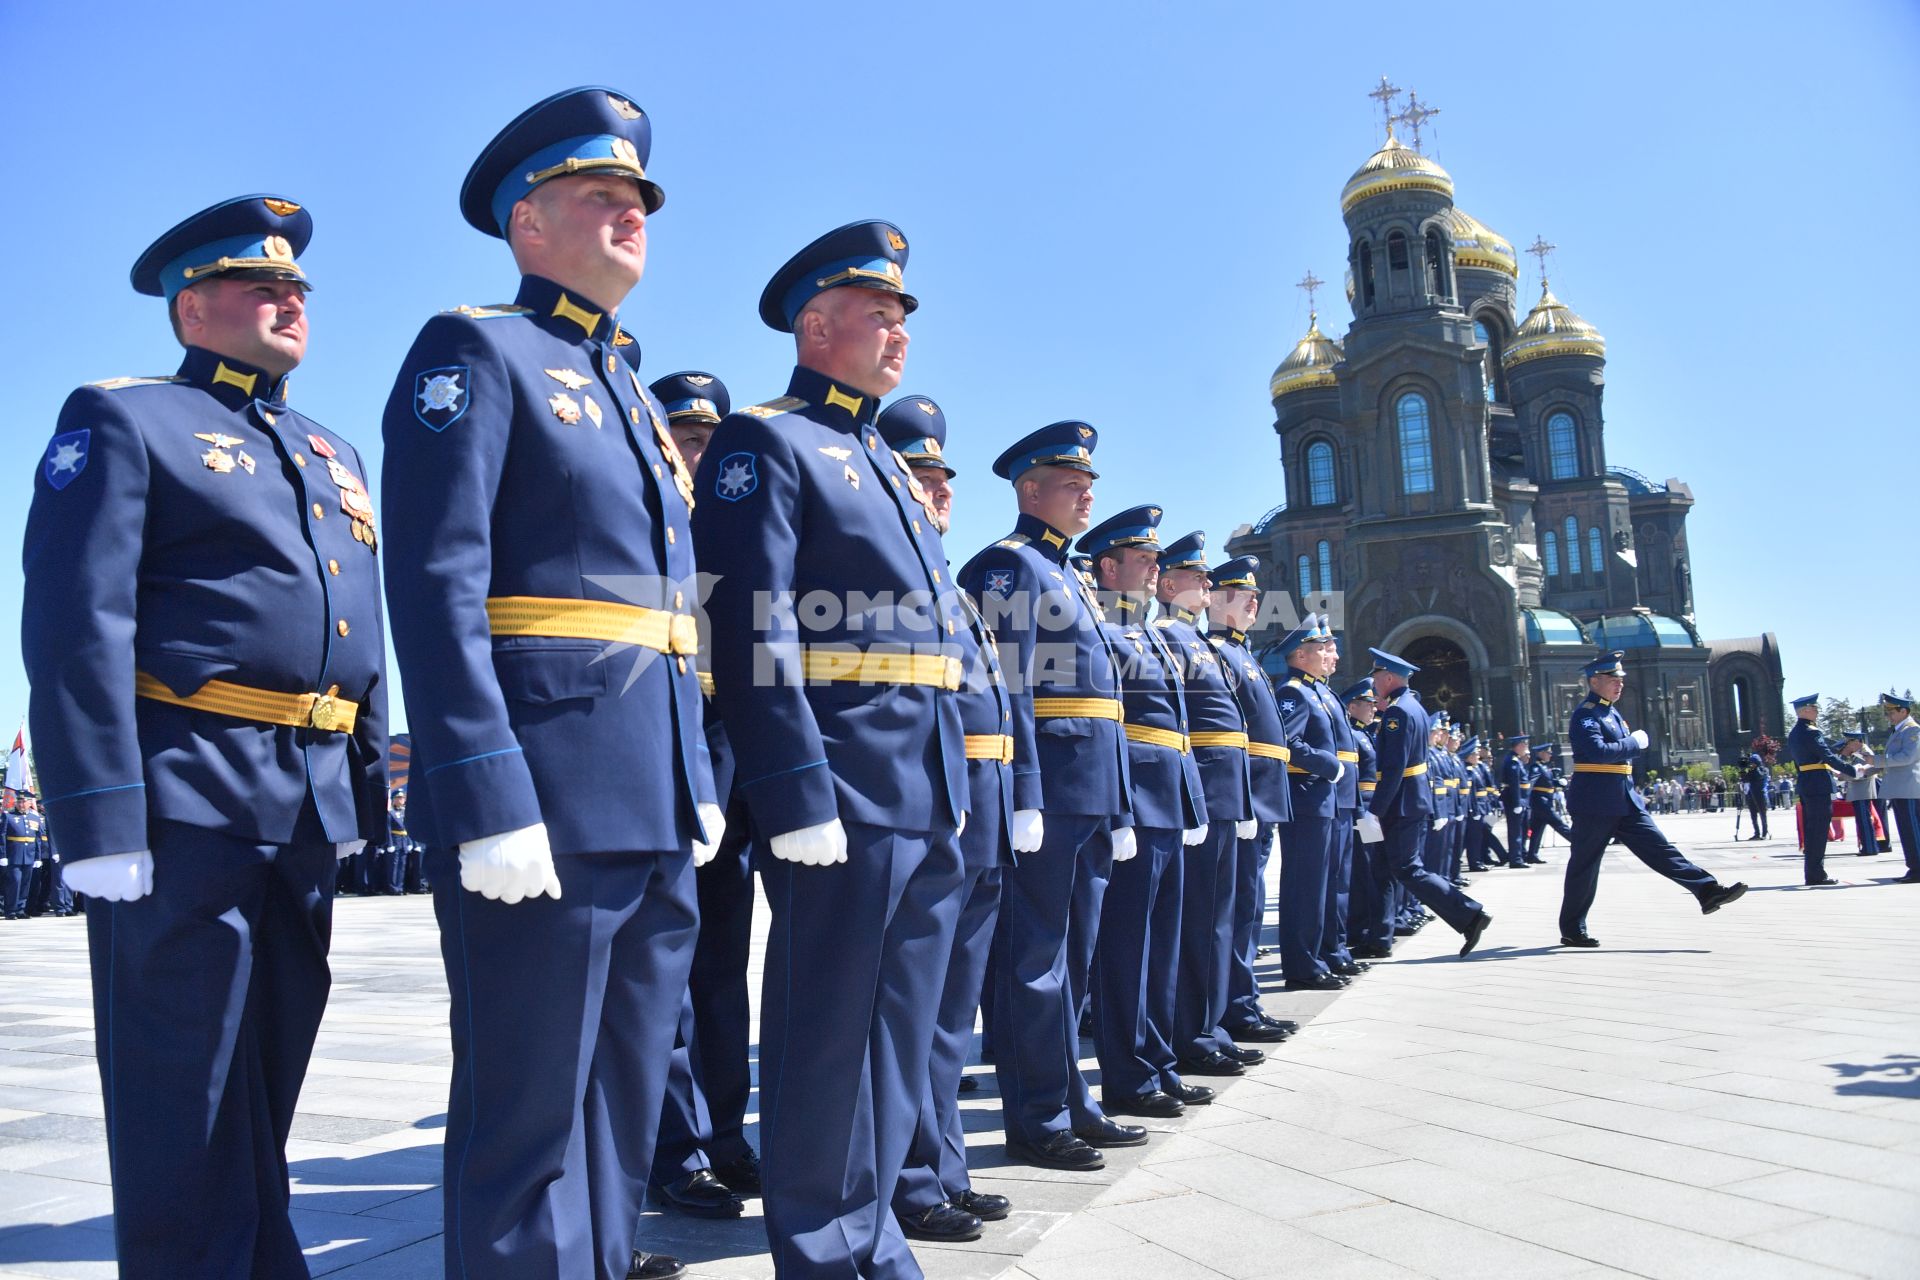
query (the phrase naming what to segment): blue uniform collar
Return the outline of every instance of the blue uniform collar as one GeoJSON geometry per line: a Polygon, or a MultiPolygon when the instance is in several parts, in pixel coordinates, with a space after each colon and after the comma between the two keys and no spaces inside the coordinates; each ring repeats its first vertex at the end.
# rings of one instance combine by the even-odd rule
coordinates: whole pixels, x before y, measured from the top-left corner
{"type": "Polygon", "coordinates": [[[1068,552],[1068,537],[1036,517],[1022,513],[1016,522],[1015,533],[1026,538],[1028,542],[1057,563],[1065,564],[1068,552]]]}
{"type": "Polygon", "coordinates": [[[825,412],[825,425],[850,432],[872,423],[877,415],[880,399],[843,385],[819,372],[803,366],[795,366],[787,394],[825,412]]]}
{"type": "Polygon", "coordinates": [[[1144,603],[1139,598],[1123,593],[1118,593],[1111,596],[1112,606],[1123,624],[1133,624],[1144,620],[1144,603]]]}
{"type": "Polygon", "coordinates": [[[289,379],[285,374],[277,382],[256,366],[197,347],[188,347],[178,374],[181,379],[207,391],[229,408],[238,409],[257,399],[272,407],[284,407],[289,379]]]}
{"type": "Polygon", "coordinates": [[[571,344],[612,340],[618,331],[615,315],[601,311],[593,302],[572,294],[555,282],[535,275],[523,276],[514,304],[528,309],[537,324],[571,344]]]}
{"type": "Polygon", "coordinates": [[[1160,616],[1165,617],[1170,617],[1187,624],[1192,625],[1197,623],[1197,614],[1190,610],[1171,602],[1163,602],[1159,608],[1160,616]]]}

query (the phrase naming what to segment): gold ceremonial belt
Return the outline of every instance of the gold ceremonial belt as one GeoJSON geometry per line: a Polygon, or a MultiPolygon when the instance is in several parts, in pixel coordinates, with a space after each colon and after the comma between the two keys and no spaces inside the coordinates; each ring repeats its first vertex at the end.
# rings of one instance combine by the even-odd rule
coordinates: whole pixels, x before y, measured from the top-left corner
{"type": "Polygon", "coordinates": [[[1802,764],[1798,766],[1799,771],[1804,772],[1810,772],[1829,767],[1823,762],[1818,762],[1811,764],[1802,764]]]}
{"type": "Polygon", "coordinates": [[[38,836],[10,836],[5,837],[8,842],[18,842],[37,843],[38,836]]]}
{"type": "Polygon", "coordinates": [[[935,654],[915,654],[899,652],[865,652],[847,649],[810,649],[802,653],[802,673],[807,680],[872,684],[933,686],[951,691],[959,689],[964,671],[958,658],[935,654]]]}
{"type": "Polygon", "coordinates": [[[1227,731],[1198,731],[1190,734],[1189,739],[1193,747],[1222,747],[1246,750],[1249,745],[1249,739],[1246,733],[1227,731]]]}
{"type": "Polygon", "coordinates": [[[336,697],[338,686],[334,686],[325,693],[290,694],[256,689],[215,679],[209,681],[188,697],[177,695],[159,680],[143,672],[137,672],[135,690],[138,697],[245,720],[331,732],[352,733],[359,710],[357,703],[336,697]]]}
{"type": "Polygon", "coordinates": [[[1123,729],[1128,740],[1171,749],[1183,754],[1189,754],[1190,743],[1187,737],[1179,732],[1131,723],[1126,723],[1123,729]]]}
{"type": "Polygon", "coordinates": [[[1119,700],[1091,697],[1034,697],[1033,706],[1035,718],[1085,718],[1124,721],[1123,705],[1119,700]]]}
{"type": "Polygon", "coordinates": [[[969,734],[964,736],[965,758],[970,759],[996,760],[1004,764],[1010,764],[1013,758],[1014,742],[1011,735],[994,734],[976,735],[969,734]]]}
{"type": "Polygon", "coordinates": [[[590,639],[610,643],[633,644],[667,654],[686,656],[698,652],[698,628],[692,615],[610,602],[573,599],[511,596],[486,599],[491,634],[498,636],[590,639]]]}
{"type": "Polygon", "coordinates": [[[1360,791],[1372,791],[1377,789],[1377,783],[1372,781],[1362,781],[1358,783],[1360,791]]]}
{"type": "Polygon", "coordinates": [[[1416,766],[1404,768],[1401,776],[1405,778],[1419,776],[1428,772],[1428,766],[1425,762],[1416,766]]]}
{"type": "Polygon", "coordinates": [[[1629,764],[1577,763],[1573,765],[1574,772],[1631,775],[1632,770],[1629,764]]]}
{"type": "Polygon", "coordinates": [[[1290,750],[1286,746],[1250,740],[1246,746],[1251,756],[1286,761],[1290,760],[1290,750]]]}
{"type": "Polygon", "coordinates": [[[1536,793],[1544,793],[1551,794],[1556,788],[1550,785],[1548,786],[1534,786],[1530,788],[1531,792],[1536,793]]]}
{"type": "Polygon", "coordinates": [[[1357,751],[1336,751],[1336,758],[1344,762],[1357,763],[1359,759],[1359,755],[1357,751]]]}

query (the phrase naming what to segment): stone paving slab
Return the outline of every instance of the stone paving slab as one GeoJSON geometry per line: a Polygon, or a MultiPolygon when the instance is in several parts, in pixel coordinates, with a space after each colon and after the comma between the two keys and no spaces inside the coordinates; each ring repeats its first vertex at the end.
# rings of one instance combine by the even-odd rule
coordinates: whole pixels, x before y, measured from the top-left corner
{"type": "MultiPolygon", "coordinates": [[[[1896,884],[1898,858],[1830,857],[1840,889],[1804,890],[1790,843],[1731,842],[1726,814],[1663,818],[1674,839],[1723,879],[1746,878],[1755,892],[1712,918],[1620,850],[1609,858],[1591,925],[1604,947],[1579,953],[1555,947],[1560,867],[1481,874],[1472,890],[1497,918],[1478,954],[1460,961],[1455,937],[1435,924],[1340,996],[1268,994],[1268,1009],[1308,1025],[1268,1061],[1180,1120],[1151,1122],[1148,1146],[1110,1153],[1107,1170],[1073,1175],[1008,1162],[990,1067],[972,1067],[983,1087],[964,1104],[977,1187],[1013,1198],[1015,1211],[975,1243],[916,1248],[932,1280],[1124,1280],[1128,1277],[1359,1280],[1411,1277],[1920,1277],[1920,889],[1896,884]]],[[[297,1225],[315,1274],[354,1280],[434,1280],[441,1275],[440,1149],[449,1059],[445,989],[429,900],[418,898],[342,900],[336,917],[334,991],[290,1144],[297,1225]]],[[[81,922],[39,920],[0,927],[0,1131],[0,1275],[90,1278],[116,1274],[81,922]]],[[[641,1244],[680,1255],[700,1277],[746,1280],[771,1275],[757,1201],[743,1220],[721,1224],[648,1213],[641,1244]]]]}

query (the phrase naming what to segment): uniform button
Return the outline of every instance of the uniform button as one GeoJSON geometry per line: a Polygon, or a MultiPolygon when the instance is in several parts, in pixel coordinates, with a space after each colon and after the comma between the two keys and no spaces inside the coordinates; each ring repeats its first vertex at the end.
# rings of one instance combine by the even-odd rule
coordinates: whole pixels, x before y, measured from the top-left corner
{"type": "Polygon", "coordinates": [[[877,438],[870,434],[866,438],[866,444],[869,449],[876,449],[878,446],[877,438]]]}
{"type": "Polygon", "coordinates": [[[941,572],[935,569],[932,573],[933,580],[937,585],[942,581],[941,572]]]}
{"type": "Polygon", "coordinates": [[[325,512],[321,504],[316,502],[311,508],[314,519],[318,520],[324,518],[325,512]]]}
{"type": "Polygon", "coordinates": [[[606,358],[606,369],[609,374],[613,374],[616,370],[617,366],[616,359],[617,358],[610,354],[606,358]]]}
{"type": "Polygon", "coordinates": [[[890,475],[889,478],[895,487],[897,488],[901,487],[901,482],[898,476],[890,475]]]}
{"type": "Polygon", "coordinates": [[[636,407],[630,407],[629,412],[630,422],[635,426],[639,425],[641,419],[640,410],[636,407]]]}
{"type": "Polygon", "coordinates": [[[656,480],[662,478],[663,474],[662,468],[660,464],[652,464],[652,471],[656,480]]]}
{"type": "Polygon", "coordinates": [[[947,623],[947,628],[949,635],[955,634],[955,625],[953,621],[949,620],[947,623]]]}
{"type": "Polygon", "coordinates": [[[668,526],[666,530],[666,540],[671,545],[676,542],[676,535],[675,530],[672,526],[668,526]]]}
{"type": "Polygon", "coordinates": [[[674,602],[674,608],[677,610],[684,608],[684,597],[682,592],[676,591],[674,602]]]}
{"type": "Polygon", "coordinates": [[[337,559],[330,559],[327,563],[328,569],[330,573],[336,576],[340,573],[340,567],[337,559]]]}
{"type": "Polygon", "coordinates": [[[915,520],[912,523],[913,530],[917,533],[921,532],[921,525],[919,521],[915,520]]]}
{"type": "Polygon", "coordinates": [[[336,629],[338,633],[342,638],[348,636],[350,629],[348,622],[344,619],[337,621],[336,629]]]}
{"type": "Polygon", "coordinates": [[[303,454],[296,452],[293,456],[296,465],[303,468],[308,464],[303,454]]]}

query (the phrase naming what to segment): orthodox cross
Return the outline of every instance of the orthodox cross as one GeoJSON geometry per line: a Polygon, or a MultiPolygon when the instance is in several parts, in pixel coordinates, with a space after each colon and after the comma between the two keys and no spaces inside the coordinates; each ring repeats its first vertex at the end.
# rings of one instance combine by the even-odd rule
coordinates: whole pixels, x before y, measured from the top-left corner
{"type": "Polygon", "coordinates": [[[1537,235],[1534,243],[1528,247],[1525,251],[1535,256],[1538,262],[1543,291],[1547,283],[1546,262],[1547,256],[1556,250],[1557,246],[1545,241],[1544,237],[1537,235]]]}
{"type": "Polygon", "coordinates": [[[1394,116],[1393,102],[1402,91],[1397,87],[1391,85],[1387,77],[1382,75],[1379,86],[1366,96],[1378,101],[1382,111],[1388,138],[1391,139],[1394,116]]]}
{"type": "Polygon", "coordinates": [[[1310,315],[1317,317],[1317,308],[1315,304],[1315,295],[1318,288],[1324,285],[1325,281],[1318,278],[1309,270],[1301,281],[1297,282],[1296,287],[1300,288],[1306,292],[1309,298],[1310,315]]]}
{"type": "Polygon", "coordinates": [[[1408,90],[1408,105],[1403,111],[1393,118],[1408,127],[1412,133],[1415,151],[1421,151],[1421,134],[1424,124],[1433,117],[1441,113],[1440,109],[1430,107],[1419,102],[1416,91],[1408,90]]]}

